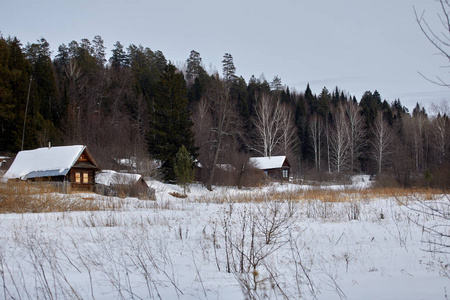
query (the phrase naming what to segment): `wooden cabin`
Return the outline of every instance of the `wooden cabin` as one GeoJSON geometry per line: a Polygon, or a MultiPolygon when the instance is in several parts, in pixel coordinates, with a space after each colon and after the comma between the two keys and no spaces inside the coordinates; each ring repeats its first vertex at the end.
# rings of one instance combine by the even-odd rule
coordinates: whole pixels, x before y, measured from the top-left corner
{"type": "Polygon", "coordinates": [[[95,174],[99,169],[98,165],[88,150],[86,146],[80,145],[68,146],[48,147],[31,150],[20,151],[17,155],[7,172],[5,173],[4,178],[9,179],[17,179],[29,181],[62,182],[71,185],[69,190],[76,191],[92,191],[95,184],[95,174]]]}
{"type": "Polygon", "coordinates": [[[290,175],[290,171],[291,167],[288,160],[286,156],[272,156],[270,157],[256,157],[250,158],[250,162],[260,169],[264,171],[268,177],[277,180],[285,181],[289,181],[290,175]]]}

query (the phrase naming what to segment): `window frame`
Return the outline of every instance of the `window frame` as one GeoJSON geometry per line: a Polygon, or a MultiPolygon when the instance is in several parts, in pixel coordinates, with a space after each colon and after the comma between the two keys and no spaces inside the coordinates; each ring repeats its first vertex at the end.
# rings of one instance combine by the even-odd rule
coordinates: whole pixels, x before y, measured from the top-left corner
{"type": "Polygon", "coordinates": [[[89,173],[87,172],[83,172],[83,178],[82,183],[86,183],[85,184],[89,183],[89,173]]]}
{"type": "Polygon", "coordinates": [[[75,172],[75,183],[81,184],[81,172],[75,172]]]}

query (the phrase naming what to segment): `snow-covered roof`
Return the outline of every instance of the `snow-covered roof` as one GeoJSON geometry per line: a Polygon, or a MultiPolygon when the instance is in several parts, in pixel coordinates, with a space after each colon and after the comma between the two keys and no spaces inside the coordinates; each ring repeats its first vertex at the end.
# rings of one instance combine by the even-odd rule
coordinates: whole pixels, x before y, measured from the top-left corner
{"type": "Polygon", "coordinates": [[[10,179],[19,178],[23,180],[39,177],[48,176],[65,176],[86,148],[86,146],[78,145],[68,146],[48,147],[31,150],[20,151],[13,162],[8,171],[4,174],[4,178],[10,179]]]}
{"type": "Polygon", "coordinates": [[[255,166],[262,170],[267,170],[272,169],[281,168],[286,159],[286,156],[273,156],[269,157],[254,157],[250,158],[250,162],[255,164],[255,166]]]}
{"type": "Polygon", "coordinates": [[[139,174],[125,173],[121,173],[111,170],[104,170],[101,172],[96,174],[96,183],[102,184],[108,186],[114,185],[117,184],[133,184],[139,181],[142,176],[139,174]]]}

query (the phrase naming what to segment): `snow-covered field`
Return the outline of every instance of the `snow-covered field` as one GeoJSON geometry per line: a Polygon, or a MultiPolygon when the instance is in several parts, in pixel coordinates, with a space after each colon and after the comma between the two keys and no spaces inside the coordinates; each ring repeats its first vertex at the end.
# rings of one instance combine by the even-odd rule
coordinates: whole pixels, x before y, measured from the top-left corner
{"type": "MultiPolygon", "coordinates": [[[[447,299],[450,280],[445,274],[447,261],[446,255],[428,250],[430,237],[422,225],[431,226],[436,223],[450,228],[448,221],[417,212],[404,205],[400,205],[394,197],[367,201],[323,202],[312,199],[300,202],[282,201],[264,201],[265,194],[309,188],[287,184],[240,191],[234,189],[218,188],[211,193],[199,186],[194,186],[187,199],[178,199],[170,196],[168,192],[181,191],[179,187],[150,181],[151,186],[157,190],[157,201],[146,201],[95,196],[97,202],[118,202],[113,211],[73,212],[38,214],[0,214],[0,299],[250,299],[447,299]],[[258,202],[240,202],[236,200],[252,198],[263,200],[258,202]]],[[[353,187],[364,189],[369,181],[361,177],[353,182],[353,187]]],[[[441,201],[449,201],[443,196],[441,201]]]]}

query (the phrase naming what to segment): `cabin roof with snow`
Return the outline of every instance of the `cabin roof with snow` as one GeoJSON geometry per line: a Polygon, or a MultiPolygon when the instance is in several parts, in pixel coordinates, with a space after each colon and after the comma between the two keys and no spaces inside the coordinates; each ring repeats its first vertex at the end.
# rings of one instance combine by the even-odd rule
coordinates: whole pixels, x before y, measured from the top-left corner
{"type": "Polygon", "coordinates": [[[4,178],[11,179],[19,178],[23,180],[42,177],[66,176],[72,167],[86,168],[99,170],[99,167],[87,149],[87,147],[82,145],[75,145],[73,146],[66,146],[48,147],[31,150],[20,151],[17,155],[9,169],[4,175],[4,178]]]}
{"type": "Polygon", "coordinates": [[[287,160],[286,156],[273,156],[269,157],[254,157],[250,158],[250,162],[254,164],[258,168],[262,170],[278,169],[284,167],[290,167],[290,165],[288,161],[287,160]]]}
{"type": "Polygon", "coordinates": [[[141,180],[145,183],[145,182],[140,174],[128,173],[121,173],[111,170],[104,170],[101,172],[96,174],[96,182],[100,184],[102,184],[108,186],[119,184],[134,184],[141,180]]]}

